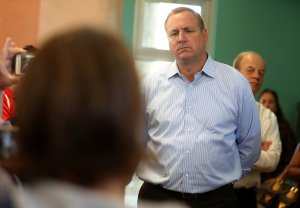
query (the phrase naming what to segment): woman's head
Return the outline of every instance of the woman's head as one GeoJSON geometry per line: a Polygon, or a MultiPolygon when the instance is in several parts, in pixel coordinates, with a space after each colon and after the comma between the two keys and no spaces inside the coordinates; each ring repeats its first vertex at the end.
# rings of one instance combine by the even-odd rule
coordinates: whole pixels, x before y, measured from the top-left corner
{"type": "Polygon", "coordinates": [[[277,93],[273,90],[269,89],[265,89],[260,93],[259,102],[276,114],[277,117],[282,117],[282,113],[281,108],[279,102],[277,93]]]}
{"type": "Polygon", "coordinates": [[[132,58],[120,40],[110,34],[86,28],[62,34],[48,41],[38,52],[35,58],[31,61],[27,72],[20,84],[17,94],[17,106],[18,110],[17,123],[20,128],[18,138],[19,152],[7,162],[8,167],[13,167],[13,171],[29,180],[47,177],[58,178],[65,177],[82,185],[90,186],[96,182],[112,177],[126,176],[130,177],[140,156],[140,144],[137,138],[137,127],[141,111],[141,101],[138,80],[132,58]]]}

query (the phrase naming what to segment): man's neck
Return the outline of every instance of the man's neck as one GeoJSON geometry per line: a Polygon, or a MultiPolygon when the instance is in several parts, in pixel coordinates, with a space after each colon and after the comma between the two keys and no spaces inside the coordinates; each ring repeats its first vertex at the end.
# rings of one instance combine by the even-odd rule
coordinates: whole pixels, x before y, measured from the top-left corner
{"type": "Polygon", "coordinates": [[[196,73],[202,71],[203,68],[205,64],[208,57],[207,53],[204,57],[203,55],[199,60],[199,58],[193,61],[190,60],[186,61],[180,61],[179,63],[178,59],[176,62],[180,72],[190,81],[193,81],[195,77],[194,77],[196,73]]]}

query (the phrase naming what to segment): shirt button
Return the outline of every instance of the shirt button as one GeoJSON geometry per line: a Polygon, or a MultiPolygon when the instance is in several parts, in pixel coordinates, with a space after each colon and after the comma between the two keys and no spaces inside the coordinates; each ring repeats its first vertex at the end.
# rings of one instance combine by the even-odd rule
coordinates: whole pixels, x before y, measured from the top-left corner
{"type": "Polygon", "coordinates": [[[191,152],[188,150],[185,152],[188,154],[191,152]]]}
{"type": "Polygon", "coordinates": [[[190,175],[188,174],[184,175],[187,177],[190,175]]]}

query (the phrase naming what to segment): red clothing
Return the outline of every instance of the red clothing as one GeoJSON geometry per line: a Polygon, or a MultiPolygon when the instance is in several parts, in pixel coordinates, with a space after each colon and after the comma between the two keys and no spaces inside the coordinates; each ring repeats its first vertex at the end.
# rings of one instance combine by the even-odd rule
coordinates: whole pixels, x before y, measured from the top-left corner
{"type": "Polygon", "coordinates": [[[9,119],[14,115],[15,111],[15,104],[14,95],[10,88],[6,88],[8,89],[3,90],[3,94],[2,111],[2,119],[5,121],[9,119]]]}

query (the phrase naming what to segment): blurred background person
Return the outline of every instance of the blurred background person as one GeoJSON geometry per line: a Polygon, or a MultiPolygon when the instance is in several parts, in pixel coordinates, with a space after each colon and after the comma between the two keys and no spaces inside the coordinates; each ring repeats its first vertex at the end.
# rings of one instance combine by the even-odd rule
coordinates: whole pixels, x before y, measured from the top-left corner
{"type": "Polygon", "coordinates": [[[15,111],[15,104],[14,93],[15,85],[17,84],[13,84],[13,85],[3,90],[2,105],[2,117],[3,121],[7,121],[8,120],[14,115],[15,111]]]}
{"type": "Polygon", "coordinates": [[[261,178],[262,182],[270,178],[273,178],[277,176],[282,172],[286,165],[288,165],[292,157],[294,151],[296,147],[297,143],[296,137],[289,123],[286,119],[282,111],[277,93],[274,90],[270,89],[264,89],[260,94],[259,98],[259,102],[271,110],[275,114],[277,118],[277,122],[279,127],[280,137],[282,144],[282,151],[279,162],[275,171],[267,173],[262,173],[261,178]]]}
{"type": "Polygon", "coordinates": [[[293,153],[293,155],[290,161],[276,177],[270,178],[264,182],[263,186],[260,192],[259,202],[262,203],[263,207],[267,206],[268,207],[291,207],[296,208],[300,207],[299,187],[300,181],[300,144],[299,142],[293,153]]]}
{"type": "MultiPolygon", "coordinates": [[[[2,113],[2,117],[3,121],[10,121],[14,125],[14,121],[13,117],[15,113],[16,109],[15,100],[15,96],[14,96],[18,83],[16,83],[8,87],[3,90],[2,113]]],[[[19,62],[23,61],[24,63],[25,64],[20,63],[16,64],[16,59],[17,54],[12,57],[11,65],[12,66],[7,68],[12,72],[10,73],[17,76],[22,74],[19,73],[19,71],[17,75],[16,72],[16,65],[23,69],[20,70],[24,71],[26,70],[26,66],[29,63],[30,59],[18,59],[19,62]]],[[[23,48],[25,52],[25,57],[29,55],[34,58],[34,54],[38,51],[36,47],[32,45],[27,45],[23,47],[23,48]]]]}
{"type": "Polygon", "coordinates": [[[12,60],[13,56],[14,56],[19,53],[24,53],[25,51],[24,49],[16,47],[16,45],[10,37],[8,37],[5,41],[2,51],[2,54],[0,64],[0,90],[2,90],[18,82],[18,77],[15,76],[10,73],[11,72],[11,68],[12,60]]]}
{"type": "MultiPolygon", "coordinates": [[[[24,49],[16,47],[12,39],[8,37],[5,41],[3,47],[0,62],[0,115],[2,112],[2,105],[1,107],[3,97],[8,99],[6,95],[3,95],[3,90],[4,90],[17,83],[18,83],[19,79],[11,73],[11,69],[12,59],[16,54],[23,53],[25,52],[24,49]]],[[[5,196],[8,187],[15,186],[16,184],[14,179],[18,178],[13,175],[8,174],[5,170],[2,169],[1,165],[2,161],[8,157],[9,155],[12,144],[8,135],[11,135],[15,128],[13,128],[8,124],[4,123],[1,115],[0,120],[0,198],[5,196]]],[[[14,108],[9,102],[9,108],[14,108]]]]}

